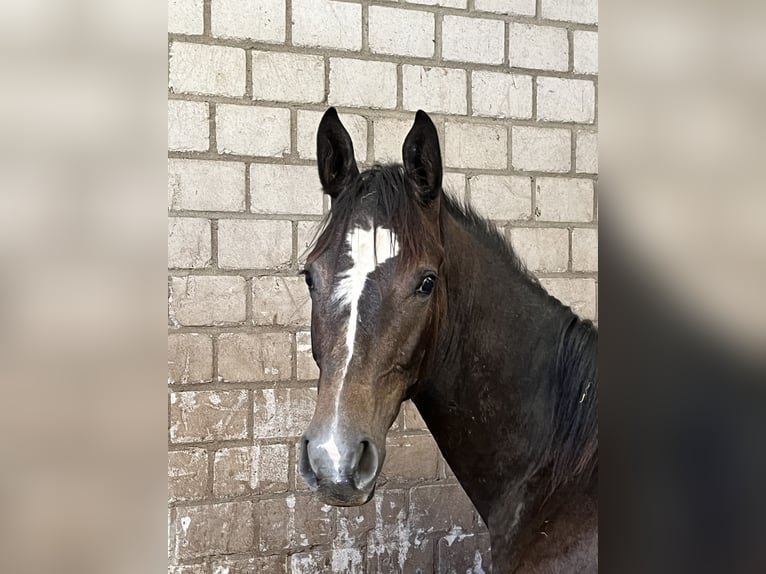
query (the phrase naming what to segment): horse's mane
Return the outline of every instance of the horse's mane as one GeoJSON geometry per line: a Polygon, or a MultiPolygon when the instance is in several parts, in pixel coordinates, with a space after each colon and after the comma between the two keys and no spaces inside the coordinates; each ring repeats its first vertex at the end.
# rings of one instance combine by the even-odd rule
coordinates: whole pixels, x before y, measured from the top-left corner
{"type": "Polygon", "coordinates": [[[578,477],[588,480],[596,470],[598,462],[598,399],[597,330],[590,320],[582,320],[573,314],[563,327],[556,347],[553,395],[555,399],[552,424],[553,436],[545,458],[551,461],[551,491],[578,477]]]}

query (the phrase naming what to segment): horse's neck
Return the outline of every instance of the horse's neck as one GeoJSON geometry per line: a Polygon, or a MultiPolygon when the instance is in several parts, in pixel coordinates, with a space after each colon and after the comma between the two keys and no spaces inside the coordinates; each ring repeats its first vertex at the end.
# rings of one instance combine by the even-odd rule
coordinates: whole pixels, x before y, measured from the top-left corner
{"type": "Polygon", "coordinates": [[[511,510],[511,530],[522,522],[537,494],[533,490],[545,486],[535,483],[544,449],[550,444],[553,407],[551,382],[555,372],[555,347],[563,322],[572,314],[547,296],[543,290],[512,265],[507,258],[495,253],[456,221],[448,217],[444,231],[445,251],[449,256],[444,273],[448,284],[447,318],[440,324],[435,359],[424,367],[421,386],[413,398],[449,465],[486,522],[499,501],[511,510]]]}

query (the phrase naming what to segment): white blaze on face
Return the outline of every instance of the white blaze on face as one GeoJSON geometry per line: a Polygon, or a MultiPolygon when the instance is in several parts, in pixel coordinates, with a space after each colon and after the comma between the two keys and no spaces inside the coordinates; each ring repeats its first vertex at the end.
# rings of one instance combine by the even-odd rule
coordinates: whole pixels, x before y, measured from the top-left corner
{"type": "Polygon", "coordinates": [[[349,254],[352,260],[352,267],[340,275],[334,298],[339,304],[350,307],[349,320],[346,331],[346,357],[342,376],[344,380],[353,354],[355,337],[358,318],[359,303],[368,277],[377,267],[398,254],[399,249],[397,237],[394,232],[389,229],[381,227],[367,230],[358,227],[351,230],[347,236],[347,243],[350,249],[349,254]]]}
{"type": "Polygon", "coordinates": [[[339,386],[335,400],[333,421],[330,434],[319,447],[324,449],[334,464],[337,471],[340,467],[341,455],[338,448],[338,439],[339,405],[341,392],[354,351],[354,347],[360,302],[367,279],[376,268],[397,255],[399,251],[398,241],[394,231],[380,226],[373,231],[372,225],[370,229],[354,228],[348,234],[346,239],[352,264],[351,268],[339,275],[333,299],[344,309],[349,308],[348,323],[346,327],[345,349],[346,353],[339,386]]]}

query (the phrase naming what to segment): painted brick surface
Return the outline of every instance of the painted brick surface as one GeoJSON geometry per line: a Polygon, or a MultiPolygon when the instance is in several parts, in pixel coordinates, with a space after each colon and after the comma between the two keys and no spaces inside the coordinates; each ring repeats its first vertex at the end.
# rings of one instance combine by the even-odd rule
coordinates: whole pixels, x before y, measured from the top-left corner
{"type": "Polygon", "coordinates": [[[388,436],[386,461],[374,500],[361,508],[332,508],[317,503],[298,474],[300,439],[313,413],[319,372],[312,355],[309,294],[298,272],[330,202],[320,193],[316,167],[316,128],[327,105],[335,105],[351,135],[360,170],[374,162],[401,162],[402,144],[418,108],[433,114],[442,146],[445,190],[496,222],[549,292],[586,317],[597,316],[597,236],[594,194],[598,171],[597,115],[598,73],[597,4],[593,0],[275,0],[168,0],[168,393],[169,573],[340,574],[489,572],[489,537],[411,401],[404,404],[388,436]]]}
{"type": "Polygon", "coordinates": [[[566,71],[568,67],[568,57],[569,49],[566,29],[558,27],[536,25],[521,23],[511,23],[509,30],[509,57],[510,65],[514,67],[547,70],[566,71]]]}
{"type": "Polygon", "coordinates": [[[442,24],[442,57],[446,60],[492,64],[501,64],[504,57],[504,25],[502,21],[449,15],[444,17],[442,24]]]}
{"type": "Polygon", "coordinates": [[[201,102],[191,102],[175,100],[169,100],[168,105],[168,149],[174,151],[206,151],[209,146],[209,121],[208,104],[201,102]]]}
{"type": "Polygon", "coordinates": [[[245,51],[239,48],[175,42],[170,47],[169,68],[169,86],[175,93],[205,94],[237,97],[245,94],[245,51]]]}
{"type": "Polygon", "coordinates": [[[253,99],[292,102],[303,102],[310,103],[321,102],[324,97],[324,59],[320,56],[286,53],[253,51],[252,56],[252,87],[253,99]]]}
{"type": "Polygon", "coordinates": [[[285,37],[285,0],[211,0],[211,30],[213,36],[224,38],[232,38],[253,40],[262,42],[277,43],[283,42],[285,37]]]}
{"type": "Polygon", "coordinates": [[[434,52],[434,41],[435,19],[433,14],[425,12],[416,12],[381,6],[369,6],[369,45],[372,52],[377,53],[421,57],[431,57],[434,52]]]}

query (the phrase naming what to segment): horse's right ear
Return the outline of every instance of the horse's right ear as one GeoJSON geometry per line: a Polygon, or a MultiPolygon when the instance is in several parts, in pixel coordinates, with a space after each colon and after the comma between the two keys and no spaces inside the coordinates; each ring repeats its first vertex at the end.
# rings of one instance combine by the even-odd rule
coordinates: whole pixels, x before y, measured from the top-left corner
{"type": "Polygon", "coordinates": [[[337,197],[359,174],[355,158],[352,140],[340,120],[334,107],[330,107],[324,114],[320,122],[317,133],[317,157],[320,181],[325,192],[333,198],[337,197]]]}
{"type": "Polygon", "coordinates": [[[416,184],[420,198],[423,204],[429,204],[438,197],[441,190],[442,178],[442,169],[441,154],[437,130],[429,116],[421,110],[418,109],[414,123],[404,142],[402,150],[404,167],[407,174],[416,184]]]}

